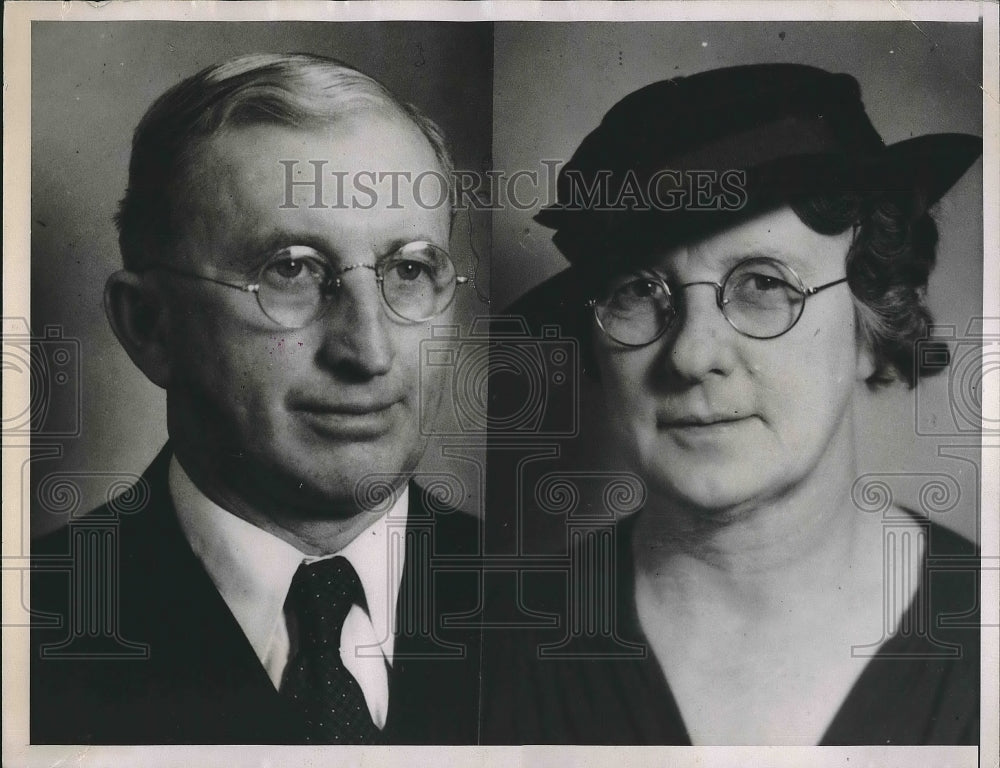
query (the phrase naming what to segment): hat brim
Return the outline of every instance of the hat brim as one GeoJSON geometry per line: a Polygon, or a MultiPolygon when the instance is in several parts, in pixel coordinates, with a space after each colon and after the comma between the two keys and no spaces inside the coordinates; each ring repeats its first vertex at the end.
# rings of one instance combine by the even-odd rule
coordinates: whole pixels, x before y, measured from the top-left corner
{"type": "Polygon", "coordinates": [[[982,153],[982,140],[978,137],[962,134],[935,134],[907,140],[887,147],[879,154],[855,156],[839,153],[784,158],[771,164],[748,170],[748,182],[751,192],[772,190],[785,195],[846,191],[868,193],[914,193],[926,208],[935,204],[971,166],[982,153]]]}
{"type": "MultiPolygon", "coordinates": [[[[949,133],[925,135],[893,144],[874,154],[860,155],[833,153],[787,156],[759,166],[742,169],[706,169],[716,171],[737,170],[745,173],[749,204],[808,194],[843,191],[868,192],[912,192],[928,207],[937,202],[971,166],[982,153],[982,138],[967,134],[949,133]]],[[[533,219],[541,225],[558,230],[556,242],[576,239],[569,232],[575,230],[591,240],[600,230],[617,229],[628,221],[632,212],[617,211],[596,213],[585,209],[569,208],[556,204],[542,209],[533,219]]],[[[684,217],[703,216],[704,212],[680,208],[646,211],[663,227],[684,217]]]]}
{"type": "MultiPolygon", "coordinates": [[[[801,157],[787,163],[760,169],[754,183],[786,195],[836,189],[869,192],[916,192],[927,207],[937,203],[982,155],[982,141],[980,137],[963,134],[933,134],[893,144],[876,156],[848,162],[846,158],[833,155],[801,157]]],[[[510,305],[503,313],[522,317],[533,332],[545,324],[562,326],[568,334],[577,334],[586,315],[585,297],[580,276],[568,267],[527,291],[510,305]]],[[[573,223],[572,218],[586,215],[587,211],[569,211],[549,206],[534,217],[540,224],[559,230],[573,223]]],[[[721,219],[704,216],[706,227],[721,219]]],[[[559,231],[554,239],[558,242],[559,231]]]]}

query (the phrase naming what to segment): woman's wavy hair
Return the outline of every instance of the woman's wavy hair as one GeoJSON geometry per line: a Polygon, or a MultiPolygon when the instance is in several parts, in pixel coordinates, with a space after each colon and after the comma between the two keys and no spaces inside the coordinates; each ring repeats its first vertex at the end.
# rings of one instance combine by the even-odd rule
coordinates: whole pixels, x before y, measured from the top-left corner
{"type": "Polygon", "coordinates": [[[922,365],[916,352],[918,340],[927,339],[932,317],[926,303],[926,290],[929,277],[935,264],[938,230],[923,198],[912,193],[839,193],[791,200],[790,205],[802,222],[817,233],[831,235],[856,227],[854,241],[846,257],[846,273],[854,302],[859,339],[870,350],[874,363],[874,371],[867,381],[870,388],[875,389],[895,381],[902,381],[912,388],[920,378],[940,372],[946,366],[939,364],[947,358],[947,346],[935,344],[935,355],[923,356],[935,360],[935,366],[922,365]]]}

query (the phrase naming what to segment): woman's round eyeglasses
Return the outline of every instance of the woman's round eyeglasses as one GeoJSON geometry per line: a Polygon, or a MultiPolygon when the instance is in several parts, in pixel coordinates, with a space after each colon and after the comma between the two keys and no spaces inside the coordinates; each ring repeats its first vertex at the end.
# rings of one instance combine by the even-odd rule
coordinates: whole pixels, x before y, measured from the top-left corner
{"type": "Polygon", "coordinates": [[[735,264],[720,282],[700,281],[670,285],[664,277],[652,270],[643,270],[615,278],[602,298],[586,302],[593,310],[597,324],[608,337],[625,346],[638,347],[648,345],[660,337],[671,325],[678,313],[680,290],[699,285],[715,287],[717,305],[729,324],[742,335],[757,339],[773,339],[789,331],[801,318],[807,297],[847,281],[846,277],[815,287],[807,287],[790,266],[779,260],[767,257],[752,257],[735,264]]]}
{"type": "Polygon", "coordinates": [[[305,246],[291,246],[278,251],[261,266],[255,282],[246,284],[229,281],[195,271],[160,263],[150,267],[186,277],[208,281],[255,294],[260,307],[266,316],[285,328],[296,329],[308,325],[321,315],[343,284],[341,276],[357,268],[373,271],[386,307],[400,319],[413,323],[429,320],[445,311],[453,301],[456,285],[469,283],[469,278],[457,275],[455,267],[446,251],[428,242],[415,240],[375,263],[356,263],[337,268],[312,248],[305,246]]]}

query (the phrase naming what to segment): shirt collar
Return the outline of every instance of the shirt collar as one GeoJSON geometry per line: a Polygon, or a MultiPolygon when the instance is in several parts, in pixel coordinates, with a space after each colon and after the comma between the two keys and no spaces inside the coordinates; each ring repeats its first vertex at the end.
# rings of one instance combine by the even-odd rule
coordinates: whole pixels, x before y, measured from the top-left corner
{"type": "MultiPolygon", "coordinates": [[[[262,659],[267,655],[277,622],[284,621],[283,607],[292,579],[300,564],[325,558],[306,555],[289,543],[225,510],[198,489],[175,457],[171,459],[168,479],[170,494],[185,536],[247,637],[258,657],[262,659]]],[[[373,629],[388,663],[393,661],[395,610],[402,576],[408,503],[408,487],[404,486],[397,494],[392,507],[339,552],[324,557],[339,555],[349,560],[357,572],[364,590],[373,629]]]]}

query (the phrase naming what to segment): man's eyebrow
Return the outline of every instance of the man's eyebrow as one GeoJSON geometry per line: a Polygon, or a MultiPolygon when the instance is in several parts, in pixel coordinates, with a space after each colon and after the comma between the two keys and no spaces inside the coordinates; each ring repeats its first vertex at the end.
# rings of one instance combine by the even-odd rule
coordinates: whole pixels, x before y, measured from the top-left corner
{"type": "Polygon", "coordinates": [[[249,243],[246,249],[246,253],[255,257],[259,260],[266,259],[283,249],[295,245],[305,246],[324,254],[331,255],[331,246],[330,241],[314,234],[277,229],[270,232],[260,241],[249,243]]]}
{"type": "MultiPolygon", "coordinates": [[[[269,258],[283,249],[295,245],[309,247],[325,257],[335,264],[340,256],[334,244],[328,239],[315,234],[278,229],[270,232],[262,240],[251,235],[237,257],[241,260],[240,267],[255,266],[262,264],[269,258]]],[[[434,237],[427,234],[420,233],[410,237],[395,238],[378,247],[373,246],[370,256],[375,261],[387,258],[409,243],[416,242],[428,242],[444,250],[444,246],[437,243],[434,237]]]]}
{"type": "Polygon", "coordinates": [[[390,256],[408,244],[415,242],[428,242],[443,250],[447,250],[446,246],[439,243],[432,237],[426,234],[418,234],[407,238],[397,238],[390,241],[376,254],[378,258],[382,258],[390,256]]]}

